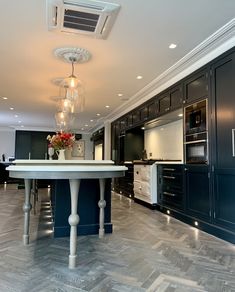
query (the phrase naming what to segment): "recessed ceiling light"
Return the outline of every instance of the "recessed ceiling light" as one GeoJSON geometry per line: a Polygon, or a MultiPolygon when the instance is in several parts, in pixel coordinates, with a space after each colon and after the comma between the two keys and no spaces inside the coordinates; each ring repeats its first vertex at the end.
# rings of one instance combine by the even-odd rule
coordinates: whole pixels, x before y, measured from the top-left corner
{"type": "Polygon", "coordinates": [[[21,123],[21,121],[18,121],[18,123],[21,123]]]}
{"type": "Polygon", "coordinates": [[[95,120],[91,119],[90,122],[93,122],[95,120]]]}
{"type": "Polygon", "coordinates": [[[170,47],[168,48],[173,49],[177,47],[177,45],[173,43],[168,46],[170,47]]]}
{"type": "Polygon", "coordinates": [[[10,110],[14,110],[14,108],[12,107],[10,107],[10,110]]]}
{"type": "Polygon", "coordinates": [[[135,78],[139,80],[143,78],[144,77],[140,75],[135,78]]]}
{"type": "Polygon", "coordinates": [[[21,125],[22,129],[24,126],[25,125],[21,125]]]}
{"type": "Polygon", "coordinates": [[[9,98],[5,97],[2,97],[2,99],[7,100],[9,98]]]}
{"type": "Polygon", "coordinates": [[[14,115],[15,118],[19,117],[17,116],[19,115],[14,115]]]}
{"type": "Polygon", "coordinates": [[[85,127],[88,127],[88,124],[85,124],[85,127]]]}
{"type": "Polygon", "coordinates": [[[119,93],[118,96],[121,97],[124,95],[121,93],[119,93]]]}
{"type": "Polygon", "coordinates": [[[81,128],[82,132],[84,129],[85,128],[81,128]]]}
{"type": "Polygon", "coordinates": [[[180,117],[182,117],[184,115],[181,113],[177,115],[180,117]]]}
{"type": "Polygon", "coordinates": [[[108,108],[111,106],[107,105],[104,107],[108,108]]]}
{"type": "Polygon", "coordinates": [[[95,114],[98,116],[100,116],[100,113],[95,114]]]}

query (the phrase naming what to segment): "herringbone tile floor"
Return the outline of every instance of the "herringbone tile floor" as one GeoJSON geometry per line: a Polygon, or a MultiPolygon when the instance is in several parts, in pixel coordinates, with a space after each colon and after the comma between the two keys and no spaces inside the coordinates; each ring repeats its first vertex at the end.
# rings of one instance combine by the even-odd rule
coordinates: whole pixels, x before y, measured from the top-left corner
{"type": "Polygon", "coordinates": [[[135,292],[142,291],[190,292],[209,291],[214,292],[221,291],[226,292],[235,290],[235,246],[195,229],[156,211],[150,210],[135,203],[126,198],[113,193],[112,209],[114,229],[113,234],[107,235],[102,240],[95,236],[78,236],[78,267],[74,270],[68,270],[69,238],[53,239],[52,226],[49,216],[48,193],[47,189],[40,189],[36,215],[31,214],[30,237],[30,244],[26,248],[22,243],[23,214],[22,209],[24,190],[17,190],[16,185],[8,185],[6,189],[0,184],[0,292],[44,292],[103,291],[118,291],[122,292],[131,291],[135,292]]]}

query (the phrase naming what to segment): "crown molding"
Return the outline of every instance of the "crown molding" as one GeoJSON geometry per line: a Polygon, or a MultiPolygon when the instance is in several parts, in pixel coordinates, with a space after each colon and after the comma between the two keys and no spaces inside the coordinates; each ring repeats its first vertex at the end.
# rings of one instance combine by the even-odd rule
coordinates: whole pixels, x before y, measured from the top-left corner
{"type": "Polygon", "coordinates": [[[3,132],[3,131],[6,132],[15,132],[15,129],[11,127],[9,127],[5,126],[7,127],[0,127],[0,131],[3,132]]]}
{"type": "Polygon", "coordinates": [[[202,42],[177,62],[172,66],[161,74],[151,82],[139,91],[134,95],[126,102],[117,108],[108,115],[100,122],[104,123],[106,120],[111,122],[117,119],[121,116],[143,103],[170,86],[174,84],[201,67],[214,59],[231,48],[235,45],[235,18],[234,18],[202,42]]]}

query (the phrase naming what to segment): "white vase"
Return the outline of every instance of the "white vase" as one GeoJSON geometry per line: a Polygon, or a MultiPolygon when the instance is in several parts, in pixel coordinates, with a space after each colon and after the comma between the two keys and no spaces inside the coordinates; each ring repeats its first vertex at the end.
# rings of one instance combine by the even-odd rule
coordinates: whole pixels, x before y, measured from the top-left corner
{"type": "Polygon", "coordinates": [[[58,160],[65,160],[65,149],[60,149],[62,150],[57,150],[56,152],[58,156],[58,160]]]}

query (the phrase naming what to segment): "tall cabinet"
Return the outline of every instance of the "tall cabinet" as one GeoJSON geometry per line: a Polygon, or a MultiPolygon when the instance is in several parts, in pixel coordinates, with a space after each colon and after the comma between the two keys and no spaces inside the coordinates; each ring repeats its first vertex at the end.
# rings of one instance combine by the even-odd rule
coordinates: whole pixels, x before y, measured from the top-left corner
{"type": "Polygon", "coordinates": [[[212,75],[213,113],[213,154],[212,169],[214,177],[214,221],[222,227],[235,231],[235,149],[235,52],[233,52],[222,59],[221,59],[214,64],[212,68],[212,75]]]}

